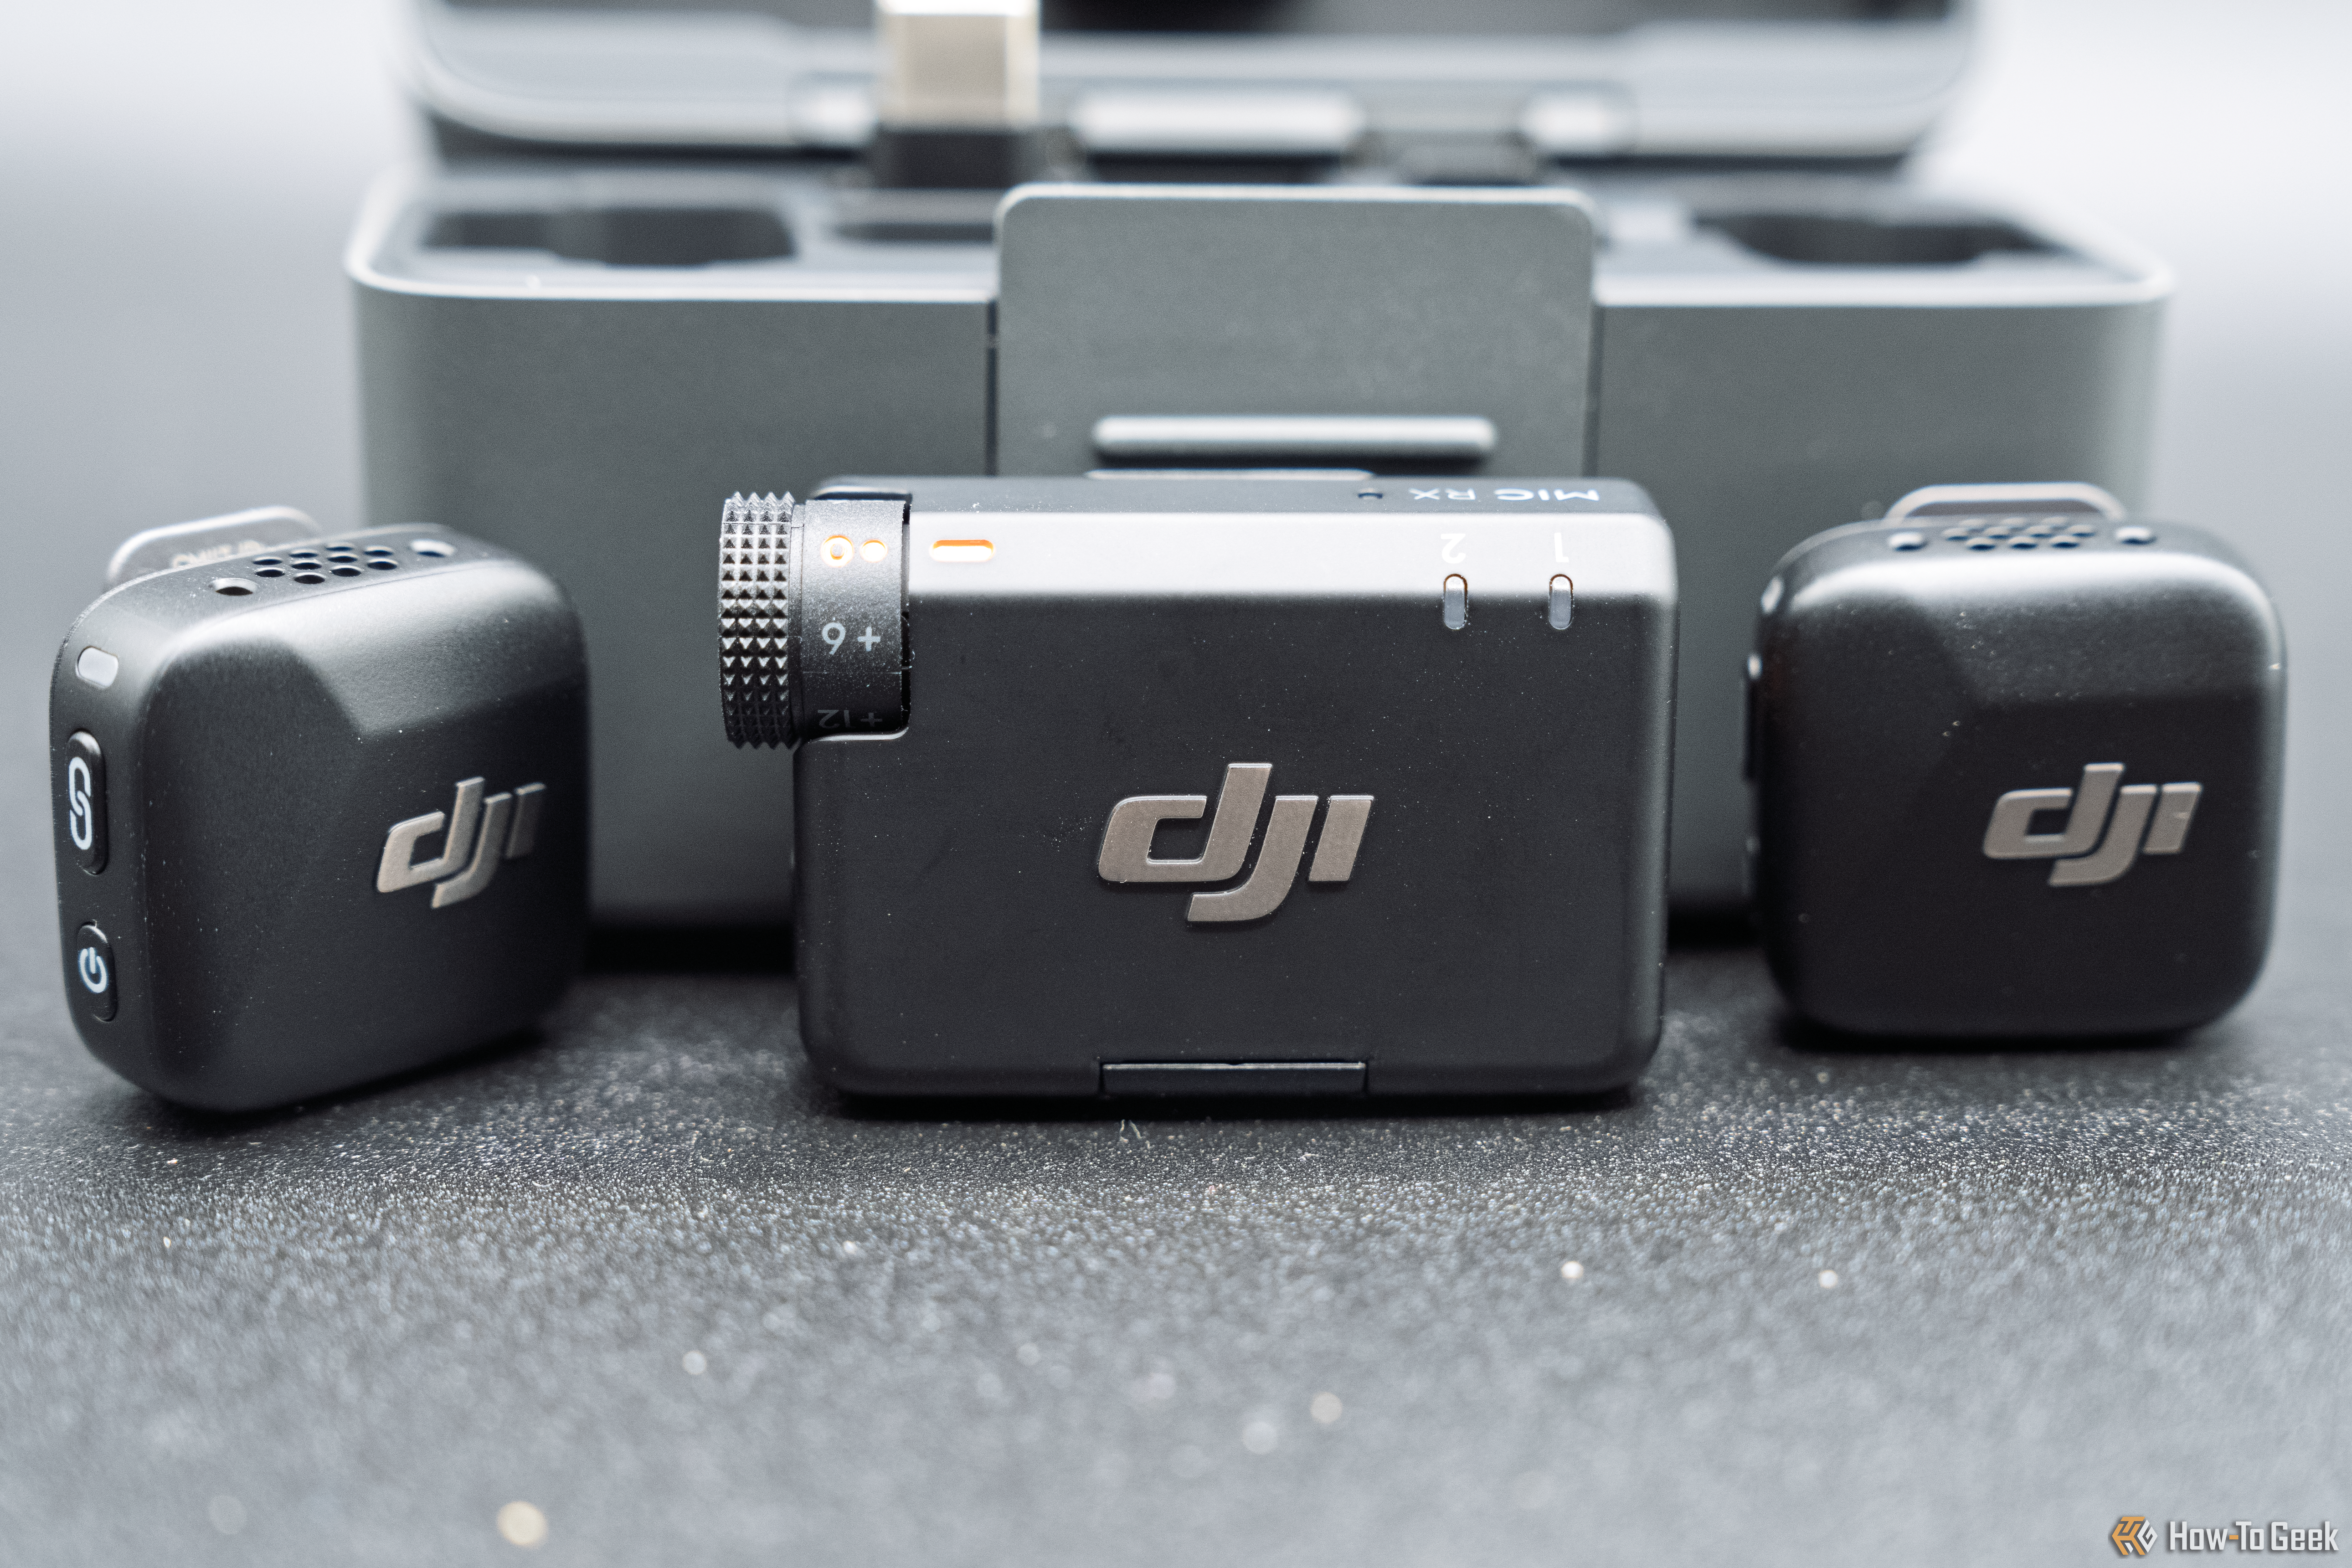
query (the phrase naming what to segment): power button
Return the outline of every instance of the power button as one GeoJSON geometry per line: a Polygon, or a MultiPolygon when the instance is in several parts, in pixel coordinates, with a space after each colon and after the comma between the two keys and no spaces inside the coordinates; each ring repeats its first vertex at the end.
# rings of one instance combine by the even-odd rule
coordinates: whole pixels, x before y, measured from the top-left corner
{"type": "Polygon", "coordinates": [[[76,731],[66,741],[62,780],[64,795],[61,804],[66,834],[75,858],[85,873],[95,875],[104,870],[108,858],[108,827],[104,759],[97,740],[86,731],[76,731]]]}
{"type": "Polygon", "coordinates": [[[85,922],[78,931],[74,951],[68,955],[71,970],[69,987],[78,1004],[89,1016],[100,1021],[110,1020],[116,1014],[118,998],[114,955],[108,939],[97,925],[85,922]]]}

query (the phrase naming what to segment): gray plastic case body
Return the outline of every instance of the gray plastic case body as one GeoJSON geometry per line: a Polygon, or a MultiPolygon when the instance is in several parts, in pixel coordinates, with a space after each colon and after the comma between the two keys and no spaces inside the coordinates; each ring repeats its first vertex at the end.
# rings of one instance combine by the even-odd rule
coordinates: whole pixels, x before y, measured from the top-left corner
{"type": "MultiPolygon", "coordinates": [[[[829,1081],[852,1091],[891,1094],[1352,1093],[1381,1095],[1593,1092],[1629,1083],[1654,1052],[1660,1018],[1675,592],[1672,540],[1636,486],[1599,481],[1523,480],[1466,499],[1415,499],[1411,486],[1332,481],[922,479],[854,483],[911,494],[907,552],[908,724],[894,735],[820,737],[799,746],[796,946],[803,1043],[829,1081]],[[1114,805],[1133,795],[1218,795],[1229,763],[1271,763],[1265,799],[1370,795],[1369,815],[1346,881],[1310,880],[1308,843],[1285,899],[1255,920],[1194,924],[1189,900],[1224,883],[1107,880],[1098,862],[1114,805]],[[1448,577],[1467,581],[1466,623],[1445,624],[1448,577]],[[1557,616],[1550,585],[1573,575],[1573,616],[1557,616]]],[[[1200,855],[1211,821],[1163,822],[1152,855],[1200,855]]]]}
{"type": "MultiPolygon", "coordinates": [[[[1959,87],[1971,48],[1975,6],[1967,0],[1624,0],[1553,6],[1549,27],[1518,35],[1501,30],[1538,6],[1280,5],[1195,8],[1195,15],[1244,24],[1239,34],[1179,33],[1145,15],[1142,26],[1069,29],[1088,9],[1046,3],[1038,63],[1040,110],[1097,159],[1214,155],[1331,157],[1367,139],[1516,140],[1549,157],[1874,158],[1908,151],[1959,87]]],[[[876,52],[868,6],[857,0],[588,0],[528,6],[415,0],[400,7],[408,76],[420,100],[444,124],[530,146],[855,151],[874,134],[876,52]]]]}
{"type": "MultiPolygon", "coordinates": [[[[778,758],[731,754],[707,718],[708,518],[730,489],[806,488],[832,472],[987,470],[996,387],[1021,366],[992,357],[998,256],[984,240],[866,238],[845,233],[844,195],[823,171],[578,171],[558,165],[402,175],[376,193],[354,240],[370,511],[376,517],[436,516],[544,562],[582,607],[596,679],[596,909],[607,920],[773,919],[787,911],[790,843],[765,805],[789,782],[778,758]],[[674,266],[622,265],[478,243],[520,234],[589,254],[621,255],[677,206],[738,215],[704,229],[709,246],[788,234],[793,255],[674,266]]],[[[1741,903],[1747,807],[1738,771],[1740,678],[1755,595],[1778,555],[1831,518],[1871,510],[1921,485],[1958,480],[2083,479],[2136,500],[2144,471],[2165,274],[2126,248],[1999,208],[1932,197],[1892,178],[1811,175],[1639,177],[1586,179],[1606,238],[1595,258],[1586,417],[1510,454],[1520,470],[1624,473],[1647,486],[1677,529],[1685,598],[1673,888],[1681,909],[1741,903]]],[[[1368,322],[1396,313],[1396,301],[1360,300],[1368,322]]],[[[1486,333],[1503,339],[1523,325],[1498,312],[1486,333]]]]}

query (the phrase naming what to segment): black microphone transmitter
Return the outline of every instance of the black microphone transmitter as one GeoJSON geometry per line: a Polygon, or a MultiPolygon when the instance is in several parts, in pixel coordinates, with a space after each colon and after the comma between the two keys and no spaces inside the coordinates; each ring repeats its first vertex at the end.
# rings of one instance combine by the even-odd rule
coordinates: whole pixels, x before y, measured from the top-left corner
{"type": "Polygon", "coordinates": [[[2153,1034],[2195,1026],[2231,1008],[2256,979],[2268,947],[2278,858],[2285,656],[2279,619],[2266,593],[2233,552],[2208,531],[2177,523],[2135,520],[2091,486],[1935,487],[1905,499],[1885,520],[1820,533],[1784,558],[1764,593],[1749,689],[1757,908],[1773,974],[1798,1012],[1835,1028],[1883,1036],[2010,1037],[2153,1034]]]}
{"type": "Polygon", "coordinates": [[[577,616],[550,578],[502,551],[432,526],[323,534],[297,512],[266,511],[142,534],[116,556],[114,586],[77,619],[51,679],[50,729],[58,906],[67,991],[80,1036],[99,1058],[143,1089],[201,1109],[240,1111],[292,1101],[412,1068],[525,1027],[556,999],[578,964],[584,935],[587,828],[586,670],[577,616]]]}

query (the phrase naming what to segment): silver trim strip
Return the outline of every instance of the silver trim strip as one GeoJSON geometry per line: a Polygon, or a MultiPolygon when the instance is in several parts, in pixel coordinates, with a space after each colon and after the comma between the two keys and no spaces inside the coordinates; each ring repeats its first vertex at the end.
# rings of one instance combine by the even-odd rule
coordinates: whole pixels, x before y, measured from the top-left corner
{"type": "Polygon", "coordinates": [[[1345,461],[1480,461],[1493,453],[1499,437],[1491,419],[1472,416],[1112,416],[1097,420],[1091,436],[1097,453],[1105,458],[1158,460],[1232,458],[1273,456],[1345,461]]]}

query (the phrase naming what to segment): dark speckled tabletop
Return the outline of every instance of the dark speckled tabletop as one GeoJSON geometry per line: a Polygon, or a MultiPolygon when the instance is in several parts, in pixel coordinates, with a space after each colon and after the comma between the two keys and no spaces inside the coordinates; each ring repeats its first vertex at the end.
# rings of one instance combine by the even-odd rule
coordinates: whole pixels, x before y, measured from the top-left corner
{"type": "Polygon", "coordinates": [[[100,24],[60,14],[1,86],[0,521],[11,551],[0,643],[0,1560],[10,1562],[1511,1563],[1568,1561],[2099,1562],[2116,1518],[2352,1523],[2352,821],[2342,697],[2352,629],[2337,606],[2352,558],[2333,479],[2352,386],[2352,321],[2334,270],[2352,229],[2285,173],[2222,159],[2166,106],[2198,82],[2261,79],[2222,120],[2268,152],[2347,144],[2323,67],[2352,41],[2334,11],[2271,5],[2270,37],[2209,37],[2115,4],[1994,7],[1985,87],[1930,162],[1951,174],[2014,179],[2122,222],[2180,265],[2156,483],[2158,507],[2223,529],[2270,576],[2289,626],[2294,686],[2286,868],[2271,970],[2242,1010],[2194,1037],[2123,1049],[1917,1052],[1840,1046],[1793,1030],[1744,942],[1689,932],[1671,960],[1664,1045],[1638,1089],[1603,1103],[1274,1116],[860,1109],[810,1083],[772,938],[601,940],[595,967],[535,1041],[379,1089],[254,1120],[196,1119],[128,1088],[79,1051],[59,995],[38,742],[48,657],[119,536],[150,523],[278,500],[355,520],[349,337],[335,253],[362,178],[410,134],[346,16],[257,0],[237,7],[115,6],[143,46],[109,62],[127,119],[85,96],[100,24]],[[522,1502],[545,1524],[535,1552],[501,1537],[500,1510],[522,1502]],[[2068,73],[2093,47],[2122,51],[2104,87],[2068,73]],[[2003,112],[2041,104],[2032,136],[2003,112]]]}

